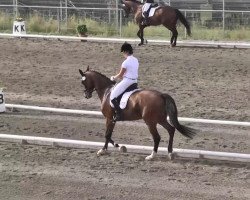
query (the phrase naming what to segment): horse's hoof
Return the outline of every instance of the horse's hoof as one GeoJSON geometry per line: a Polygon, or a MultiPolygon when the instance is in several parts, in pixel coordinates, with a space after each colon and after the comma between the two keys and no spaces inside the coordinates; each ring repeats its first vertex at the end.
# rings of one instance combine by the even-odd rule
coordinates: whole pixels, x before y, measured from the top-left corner
{"type": "Polygon", "coordinates": [[[120,152],[125,153],[127,152],[127,148],[124,146],[120,146],[119,149],[120,152]]]}
{"type": "Polygon", "coordinates": [[[172,160],[173,158],[173,154],[172,153],[168,153],[167,156],[167,160],[172,160]]]}
{"type": "Polygon", "coordinates": [[[138,46],[142,46],[143,44],[144,43],[139,43],[138,46]]]}
{"type": "Polygon", "coordinates": [[[101,149],[97,152],[97,156],[99,156],[107,154],[107,150],[101,149]]]}
{"type": "Polygon", "coordinates": [[[146,38],[144,41],[147,45],[148,43],[147,39],[146,38]]]}
{"type": "Polygon", "coordinates": [[[118,143],[117,145],[115,142],[114,147],[118,148],[116,147],[120,147],[118,143]]]}
{"type": "Polygon", "coordinates": [[[144,159],[148,161],[153,160],[156,156],[156,152],[153,151],[151,154],[151,155],[148,156],[144,159]]]}

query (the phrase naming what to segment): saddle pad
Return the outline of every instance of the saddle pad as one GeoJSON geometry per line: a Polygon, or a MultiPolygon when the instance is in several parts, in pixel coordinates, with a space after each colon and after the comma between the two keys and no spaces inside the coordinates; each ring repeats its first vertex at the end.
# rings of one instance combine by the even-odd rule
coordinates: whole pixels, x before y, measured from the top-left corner
{"type": "MultiPolygon", "coordinates": [[[[149,13],[149,17],[152,17],[154,14],[156,10],[157,9],[161,6],[158,6],[156,7],[151,8],[149,13]]],[[[143,5],[142,10],[143,10],[142,14],[143,18],[144,16],[143,12],[145,12],[145,5],[143,5]]]]}
{"type": "Polygon", "coordinates": [[[120,104],[120,108],[122,109],[126,108],[127,103],[130,96],[135,92],[140,90],[142,89],[135,89],[135,90],[128,92],[124,93],[121,99],[120,104]]]}

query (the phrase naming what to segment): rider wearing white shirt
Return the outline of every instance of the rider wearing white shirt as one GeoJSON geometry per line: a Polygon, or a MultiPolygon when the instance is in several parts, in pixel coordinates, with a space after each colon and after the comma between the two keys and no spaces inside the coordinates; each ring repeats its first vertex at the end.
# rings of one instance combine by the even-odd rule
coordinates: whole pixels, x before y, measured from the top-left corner
{"type": "Polygon", "coordinates": [[[110,100],[113,104],[116,112],[116,116],[114,117],[114,121],[118,121],[122,120],[121,111],[117,97],[123,93],[128,87],[135,83],[137,83],[138,73],[139,63],[137,58],[133,56],[133,50],[132,46],[128,43],[125,42],[121,47],[121,51],[126,59],[127,60],[124,60],[121,66],[120,72],[116,75],[111,77],[112,82],[113,81],[118,79],[119,78],[123,80],[117,84],[113,89],[111,92],[110,96],[110,100]]]}
{"type": "Polygon", "coordinates": [[[142,21],[142,25],[148,26],[149,25],[148,21],[150,9],[152,8],[152,4],[154,3],[154,0],[141,0],[141,3],[144,3],[145,1],[144,7],[143,5],[144,11],[143,10],[144,20],[142,21]]]}

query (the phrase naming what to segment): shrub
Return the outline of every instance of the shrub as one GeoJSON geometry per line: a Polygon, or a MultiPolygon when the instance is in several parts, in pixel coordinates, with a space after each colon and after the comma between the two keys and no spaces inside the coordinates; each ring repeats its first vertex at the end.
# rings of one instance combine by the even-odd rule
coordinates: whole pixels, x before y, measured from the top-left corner
{"type": "Polygon", "coordinates": [[[78,33],[81,34],[86,34],[88,30],[87,29],[86,25],[78,25],[77,28],[76,28],[78,33]]]}

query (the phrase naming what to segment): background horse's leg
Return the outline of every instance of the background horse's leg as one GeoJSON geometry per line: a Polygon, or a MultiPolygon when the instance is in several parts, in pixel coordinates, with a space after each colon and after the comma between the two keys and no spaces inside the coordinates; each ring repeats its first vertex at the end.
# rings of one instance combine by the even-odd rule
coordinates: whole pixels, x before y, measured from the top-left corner
{"type": "Polygon", "coordinates": [[[144,36],[143,38],[144,34],[144,30],[145,26],[141,26],[140,24],[139,28],[139,32],[138,30],[137,35],[141,40],[141,41],[138,45],[140,46],[144,44],[144,36]]]}
{"type": "Polygon", "coordinates": [[[178,32],[175,27],[173,34],[174,36],[174,40],[172,46],[173,47],[175,47],[177,42],[178,32]]]}
{"type": "Polygon", "coordinates": [[[108,146],[109,141],[112,144],[116,147],[119,147],[119,145],[114,143],[114,142],[111,138],[115,124],[112,119],[108,119],[107,117],[106,122],[106,131],[105,136],[106,140],[103,148],[98,151],[97,154],[97,155],[101,155],[106,153],[108,146]]]}
{"type": "Polygon", "coordinates": [[[145,159],[148,160],[152,160],[156,155],[158,148],[161,138],[157,130],[157,124],[151,124],[153,123],[148,124],[147,122],[147,125],[152,136],[154,141],[154,146],[152,154],[146,157],[145,159]]]}
{"type": "Polygon", "coordinates": [[[176,28],[172,28],[174,29],[171,29],[172,35],[170,42],[172,47],[175,47],[176,45],[178,34],[178,32],[176,28]]]}

